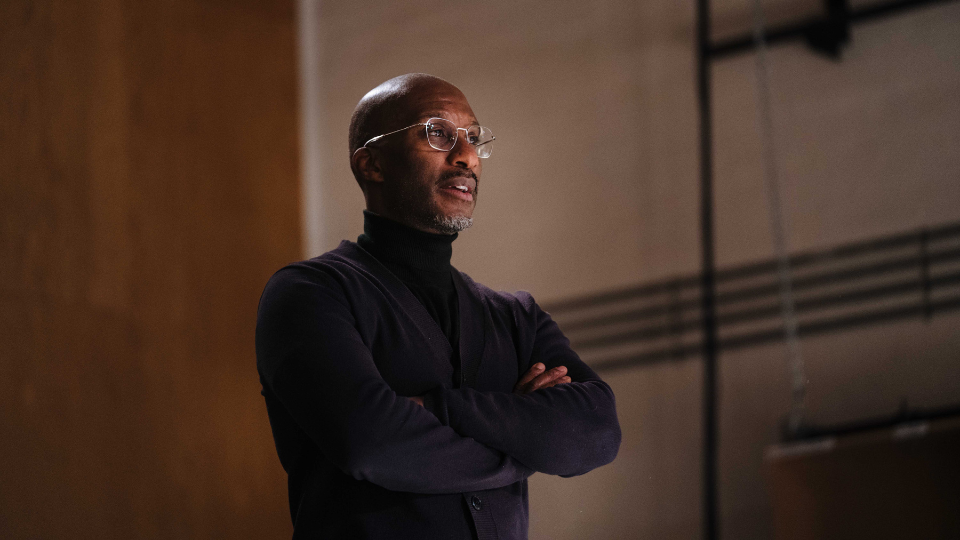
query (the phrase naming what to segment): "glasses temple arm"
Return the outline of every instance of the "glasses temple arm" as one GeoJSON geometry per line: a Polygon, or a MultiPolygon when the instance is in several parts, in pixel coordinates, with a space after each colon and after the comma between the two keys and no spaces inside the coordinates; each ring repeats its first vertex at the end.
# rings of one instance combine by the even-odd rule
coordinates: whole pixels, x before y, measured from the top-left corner
{"type": "Polygon", "coordinates": [[[365,147],[369,144],[385,137],[414,127],[423,125],[424,126],[429,124],[423,123],[417,123],[409,126],[392,131],[391,132],[376,136],[370,139],[364,143],[363,147],[365,147]]]}
{"type": "Polygon", "coordinates": [[[478,147],[492,142],[496,140],[496,139],[495,135],[494,137],[491,137],[491,139],[474,145],[474,147],[478,147]]]}

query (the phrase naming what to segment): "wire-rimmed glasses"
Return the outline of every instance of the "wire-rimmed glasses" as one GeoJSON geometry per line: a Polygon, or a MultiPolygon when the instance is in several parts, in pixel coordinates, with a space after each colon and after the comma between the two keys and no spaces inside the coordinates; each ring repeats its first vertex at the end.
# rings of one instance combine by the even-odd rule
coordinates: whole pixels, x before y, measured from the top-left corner
{"type": "Polygon", "coordinates": [[[455,147],[458,137],[459,131],[465,131],[465,141],[472,145],[480,158],[488,158],[492,152],[492,142],[496,139],[489,128],[477,125],[473,125],[466,128],[459,128],[450,120],[433,116],[425,122],[417,123],[391,132],[376,136],[364,143],[364,147],[387,136],[415,127],[424,126],[428,142],[432,148],[442,151],[450,151],[455,147]]]}

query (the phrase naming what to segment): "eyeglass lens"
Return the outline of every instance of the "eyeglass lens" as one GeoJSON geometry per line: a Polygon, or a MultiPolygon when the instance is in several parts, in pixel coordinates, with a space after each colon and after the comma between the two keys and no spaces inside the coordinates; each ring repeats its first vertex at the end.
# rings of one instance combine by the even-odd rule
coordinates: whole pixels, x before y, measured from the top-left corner
{"type": "MultiPolygon", "coordinates": [[[[452,121],[441,118],[431,118],[426,124],[426,133],[429,144],[437,150],[450,151],[454,147],[458,134],[458,129],[452,121]]],[[[492,144],[493,139],[492,132],[487,128],[480,126],[474,125],[460,130],[465,132],[466,141],[475,147],[479,157],[484,158],[489,157],[492,152],[492,144]]]]}

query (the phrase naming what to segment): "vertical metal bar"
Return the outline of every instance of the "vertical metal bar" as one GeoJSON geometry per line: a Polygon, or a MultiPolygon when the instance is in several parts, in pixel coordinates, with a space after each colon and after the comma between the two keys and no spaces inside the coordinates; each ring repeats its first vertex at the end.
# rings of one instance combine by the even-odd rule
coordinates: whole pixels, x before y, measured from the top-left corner
{"type": "Polygon", "coordinates": [[[715,292],[716,284],[715,271],[713,215],[712,172],[711,71],[710,66],[710,11],[709,0],[697,0],[697,35],[696,50],[700,127],[701,211],[702,275],[701,288],[703,339],[703,400],[702,404],[703,426],[702,480],[703,536],[705,540],[714,540],[718,539],[717,472],[718,455],[717,450],[717,334],[715,304],[715,292]]]}

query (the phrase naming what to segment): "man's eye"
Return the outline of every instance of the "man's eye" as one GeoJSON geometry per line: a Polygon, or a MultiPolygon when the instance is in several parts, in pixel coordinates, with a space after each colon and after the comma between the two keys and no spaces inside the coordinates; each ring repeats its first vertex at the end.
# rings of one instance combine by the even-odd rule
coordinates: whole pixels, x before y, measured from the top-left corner
{"type": "Polygon", "coordinates": [[[466,131],[466,140],[471,144],[475,145],[481,143],[481,137],[482,133],[480,128],[476,126],[473,126],[466,131]]]}
{"type": "Polygon", "coordinates": [[[441,126],[432,127],[432,128],[428,130],[428,136],[435,138],[452,139],[455,135],[451,134],[448,130],[441,126]]]}

